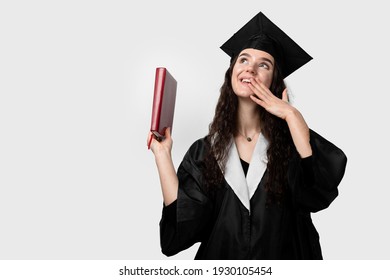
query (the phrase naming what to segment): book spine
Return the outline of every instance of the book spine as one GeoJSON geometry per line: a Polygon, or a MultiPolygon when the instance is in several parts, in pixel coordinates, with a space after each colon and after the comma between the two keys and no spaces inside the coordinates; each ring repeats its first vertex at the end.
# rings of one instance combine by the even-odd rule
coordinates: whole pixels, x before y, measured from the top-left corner
{"type": "Polygon", "coordinates": [[[160,128],[159,127],[160,120],[161,116],[161,110],[163,102],[163,98],[165,85],[166,75],[166,69],[164,68],[156,68],[155,84],[154,91],[153,106],[152,110],[151,131],[158,132],[160,128]]]}

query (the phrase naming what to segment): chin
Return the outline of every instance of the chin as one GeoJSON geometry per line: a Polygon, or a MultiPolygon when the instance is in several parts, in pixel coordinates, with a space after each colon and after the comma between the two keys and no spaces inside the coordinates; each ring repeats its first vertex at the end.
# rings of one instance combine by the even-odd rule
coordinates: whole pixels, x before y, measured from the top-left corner
{"type": "Polygon", "coordinates": [[[250,98],[251,95],[253,95],[253,92],[243,91],[237,91],[239,92],[235,92],[235,93],[237,97],[246,98],[250,98]]]}

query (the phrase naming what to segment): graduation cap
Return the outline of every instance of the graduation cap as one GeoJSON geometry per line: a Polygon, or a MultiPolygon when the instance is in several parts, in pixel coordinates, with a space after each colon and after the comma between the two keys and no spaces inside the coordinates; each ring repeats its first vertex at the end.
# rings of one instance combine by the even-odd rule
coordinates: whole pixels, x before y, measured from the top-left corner
{"type": "Polygon", "coordinates": [[[286,34],[277,26],[272,22],[261,12],[260,12],[247,23],[226,42],[220,48],[232,58],[239,54],[243,49],[252,48],[264,51],[272,55],[280,67],[283,77],[285,78],[299,68],[311,60],[313,58],[308,54],[286,34]]]}

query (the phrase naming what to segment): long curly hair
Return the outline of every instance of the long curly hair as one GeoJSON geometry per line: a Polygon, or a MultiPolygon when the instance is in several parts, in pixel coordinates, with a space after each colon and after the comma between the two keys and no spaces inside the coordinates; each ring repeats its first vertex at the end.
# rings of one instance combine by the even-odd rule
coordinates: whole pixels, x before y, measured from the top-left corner
{"type": "MultiPolygon", "coordinates": [[[[237,126],[238,114],[238,98],[232,89],[231,78],[233,68],[237,60],[237,56],[232,59],[229,69],[226,71],[224,82],[221,88],[218,102],[216,106],[214,118],[209,127],[209,132],[206,138],[209,148],[204,161],[204,172],[207,190],[212,194],[217,188],[222,186],[224,172],[228,153],[232,138],[238,134],[237,126]]],[[[262,107],[258,106],[261,129],[261,131],[269,143],[267,152],[268,162],[267,167],[265,189],[268,193],[268,201],[273,202],[279,202],[283,199],[287,183],[287,175],[288,161],[293,150],[293,142],[287,124],[284,120],[277,117],[269,113],[262,107]]],[[[275,62],[275,66],[270,91],[281,99],[283,91],[286,87],[278,65],[275,62]]]]}

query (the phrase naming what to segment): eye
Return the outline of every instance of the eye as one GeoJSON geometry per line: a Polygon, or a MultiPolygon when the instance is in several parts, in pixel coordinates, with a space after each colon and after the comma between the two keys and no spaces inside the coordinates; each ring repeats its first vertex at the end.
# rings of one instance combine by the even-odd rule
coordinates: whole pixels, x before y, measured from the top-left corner
{"type": "Polygon", "coordinates": [[[238,61],[242,64],[247,63],[248,62],[247,58],[243,57],[238,61]]]}
{"type": "Polygon", "coordinates": [[[260,63],[259,66],[259,68],[269,69],[269,65],[265,63],[260,63]]]}

